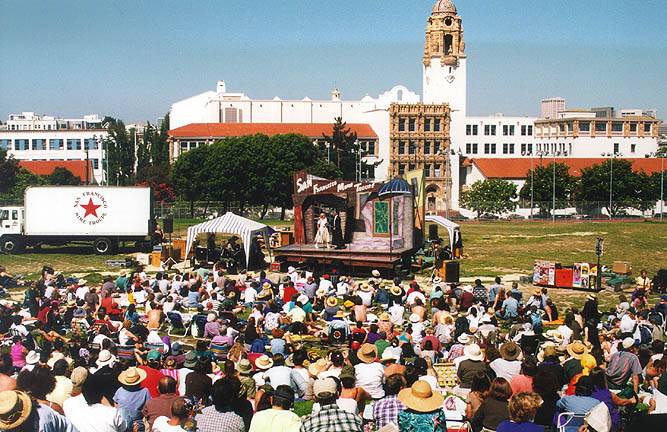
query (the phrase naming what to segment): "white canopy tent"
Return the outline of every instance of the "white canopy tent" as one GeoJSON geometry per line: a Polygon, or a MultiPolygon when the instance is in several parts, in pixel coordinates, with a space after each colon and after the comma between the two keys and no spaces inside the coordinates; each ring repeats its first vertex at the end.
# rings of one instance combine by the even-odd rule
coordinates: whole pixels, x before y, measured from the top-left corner
{"type": "Polygon", "coordinates": [[[232,233],[238,235],[242,240],[247,263],[249,258],[251,239],[258,235],[263,235],[268,248],[268,237],[273,231],[271,228],[264,224],[243,217],[230,212],[228,212],[222,216],[190,227],[188,229],[186,245],[186,254],[189,252],[198,234],[203,233],[232,233]]]}
{"type": "Polygon", "coordinates": [[[460,230],[460,225],[453,222],[441,216],[435,215],[425,215],[425,221],[435,223],[441,226],[447,230],[449,235],[449,242],[450,248],[453,252],[455,246],[459,241],[461,237],[460,230]]]}

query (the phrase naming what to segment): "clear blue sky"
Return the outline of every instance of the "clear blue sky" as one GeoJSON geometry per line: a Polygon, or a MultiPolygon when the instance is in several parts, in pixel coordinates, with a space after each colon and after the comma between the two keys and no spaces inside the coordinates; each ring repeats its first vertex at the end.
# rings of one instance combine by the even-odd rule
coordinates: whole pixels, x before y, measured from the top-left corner
{"type": "MultiPolygon", "coordinates": [[[[421,62],[425,23],[435,0],[163,0],[159,1],[123,0],[1,0],[0,5],[0,118],[4,121],[10,112],[31,111],[67,116],[94,113],[115,115],[129,122],[151,120],[163,115],[174,101],[214,88],[216,80],[225,79],[230,91],[242,91],[254,98],[326,98],[335,85],[347,99],[374,96],[400,82],[421,95],[421,62]]],[[[590,0],[455,0],[464,24],[468,62],[468,114],[536,115],[541,97],[564,96],[569,107],[611,106],[630,108],[658,108],[660,118],[667,118],[667,6],[663,0],[590,0]]]]}

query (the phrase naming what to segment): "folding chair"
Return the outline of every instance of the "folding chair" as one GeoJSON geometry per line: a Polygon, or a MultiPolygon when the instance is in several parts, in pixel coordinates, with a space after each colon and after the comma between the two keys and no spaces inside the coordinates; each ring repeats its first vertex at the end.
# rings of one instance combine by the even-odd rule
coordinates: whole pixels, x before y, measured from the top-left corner
{"type": "Polygon", "coordinates": [[[185,337],[187,334],[187,330],[184,325],[183,320],[181,315],[175,312],[167,312],[167,316],[170,323],[170,326],[168,330],[168,335],[176,337],[185,337]],[[181,331],[184,333],[181,335],[173,333],[176,331],[181,331]]]}
{"type": "Polygon", "coordinates": [[[559,414],[557,418],[556,426],[559,432],[578,432],[579,428],[583,425],[585,418],[587,414],[577,414],[570,412],[565,412],[559,414]]]}
{"type": "Polygon", "coordinates": [[[135,349],[134,345],[128,345],[124,346],[120,345],[122,346],[117,346],[117,352],[118,358],[131,361],[137,360],[135,358],[135,349]]]}
{"type": "Polygon", "coordinates": [[[229,346],[211,343],[209,349],[215,356],[218,360],[225,360],[227,356],[227,354],[229,350],[229,346]]]}

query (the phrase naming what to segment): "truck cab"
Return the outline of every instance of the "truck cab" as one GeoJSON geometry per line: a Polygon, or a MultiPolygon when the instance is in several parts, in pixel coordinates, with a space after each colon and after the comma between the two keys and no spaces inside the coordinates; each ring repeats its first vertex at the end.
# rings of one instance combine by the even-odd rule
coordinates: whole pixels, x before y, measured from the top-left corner
{"type": "Polygon", "coordinates": [[[0,251],[13,252],[20,248],[20,240],[19,240],[23,233],[24,215],[24,207],[0,207],[0,251]]]}

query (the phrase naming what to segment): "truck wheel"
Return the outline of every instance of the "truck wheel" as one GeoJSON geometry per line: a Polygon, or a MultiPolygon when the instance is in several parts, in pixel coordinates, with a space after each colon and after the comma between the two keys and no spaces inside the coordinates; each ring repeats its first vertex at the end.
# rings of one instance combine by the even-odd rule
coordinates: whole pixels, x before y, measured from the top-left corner
{"type": "Polygon", "coordinates": [[[112,253],[113,247],[113,242],[108,238],[97,238],[94,243],[94,249],[96,254],[103,255],[112,253]]]}
{"type": "Polygon", "coordinates": [[[18,238],[14,237],[5,237],[0,242],[0,251],[7,253],[20,253],[23,249],[23,244],[18,238]]]}

